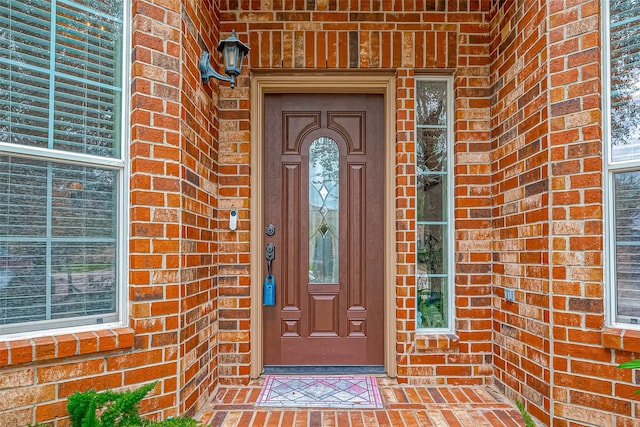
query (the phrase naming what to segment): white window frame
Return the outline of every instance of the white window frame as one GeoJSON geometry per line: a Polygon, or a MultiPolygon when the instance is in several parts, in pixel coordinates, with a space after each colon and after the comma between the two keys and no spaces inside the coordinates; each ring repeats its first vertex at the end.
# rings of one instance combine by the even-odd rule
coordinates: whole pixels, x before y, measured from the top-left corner
{"type": "MultiPolygon", "coordinates": [[[[130,68],[131,46],[130,13],[131,5],[129,0],[122,0],[122,53],[120,67],[122,83],[120,105],[121,120],[119,157],[108,158],[67,151],[0,142],[0,154],[13,155],[45,161],[60,161],[65,163],[97,167],[117,171],[118,180],[117,184],[118,198],[116,212],[118,217],[116,227],[117,250],[115,278],[117,282],[115,307],[117,320],[104,323],[88,323],[64,318],[25,323],[23,328],[20,324],[16,324],[16,332],[0,333],[0,340],[24,339],[69,333],[95,331],[127,326],[129,317],[128,302],[128,281],[129,211],[129,189],[130,167],[129,157],[130,125],[130,68]],[[51,328],[41,328],[30,330],[28,325],[51,324],[51,328]]],[[[100,316],[85,316],[79,319],[89,319],[100,316]]]]}
{"type": "Polygon", "coordinates": [[[614,175],[616,173],[634,171],[640,171],[640,159],[620,162],[612,162],[611,106],[611,102],[610,31],[610,18],[609,1],[605,1],[601,3],[602,29],[602,54],[601,58],[602,76],[603,136],[603,172],[604,195],[603,199],[604,207],[604,258],[603,263],[605,286],[605,321],[606,325],[619,328],[636,329],[640,330],[640,324],[617,322],[617,305],[616,256],[616,245],[614,175]]]}
{"type": "MultiPolygon", "coordinates": [[[[416,89],[418,82],[446,82],[447,86],[447,154],[446,158],[447,164],[446,176],[447,184],[446,188],[447,194],[447,219],[446,223],[447,231],[446,242],[447,246],[445,255],[447,262],[443,267],[446,271],[447,279],[446,285],[447,291],[446,305],[447,317],[447,328],[420,328],[416,327],[416,332],[424,334],[433,333],[455,333],[455,284],[454,239],[455,229],[454,206],[454,175],[453,171],[454,161],[454,95],[453,75],[415,75],[414,93],[417,101],[417,93],[416,89]]],[[[416,281],[416,306],[414,312],[414,319],[417,319],[417,292],[418,280],[417,267],[418,259],[416,246],[416,271],[415,275],[416,281]]],[[[414,115],[415,144],[417,152],[417,131],[421,128],[429,128],[418,124],[414,115]]],[[[418,225],[417,206],[416,202],[416,234],[418,225]]],[[[417,167],[416,169],[416,201],[417,199],[417,167]]],[[[429,223],[421,220],[420,223],[429,223]]],[[[414,101],[415,106],[418,103],[414,101]]],[[[415,163],[417,166],[417,157],[415,163]]]]}

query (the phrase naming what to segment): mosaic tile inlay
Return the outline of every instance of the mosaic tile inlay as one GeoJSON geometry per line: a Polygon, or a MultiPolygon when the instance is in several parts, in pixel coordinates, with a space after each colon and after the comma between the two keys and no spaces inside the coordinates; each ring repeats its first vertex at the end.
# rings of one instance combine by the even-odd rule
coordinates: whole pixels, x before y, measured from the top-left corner
{"type": "Polygon", "coordinates": [[[280,407],[306,407],[329,408],[383,408],[382,402],[375,376],[330,376],[270,375],[265,378],[263,387],[255,406],[280,407]]]}

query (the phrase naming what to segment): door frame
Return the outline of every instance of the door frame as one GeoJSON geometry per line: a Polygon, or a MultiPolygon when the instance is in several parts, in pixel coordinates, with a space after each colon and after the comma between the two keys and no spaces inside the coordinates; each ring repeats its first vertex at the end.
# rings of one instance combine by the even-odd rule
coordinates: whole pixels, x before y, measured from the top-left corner
{"type": "Polygon", "coordinates": [[[397,367],[395,341],[396,336],[395,305],[396,250],[395,245],[395,145],[395,75],[391,73],[350,72],[309,73],[254,73],[251,77],[251,124],[250,225],[250,284],[251,306],[250,339],[251,356],[250,361],[250,377],[255,378],[260,376],[264,367],[263,358],[263,340],[262,271],[264,260],[264,188],[263,175],[264,153],[264,96],[268,93],[353,93],[382,94],[384,99],[385,134],[384,151],[384,288],[384,366],[388,376],[395,377],[397,367]]]}

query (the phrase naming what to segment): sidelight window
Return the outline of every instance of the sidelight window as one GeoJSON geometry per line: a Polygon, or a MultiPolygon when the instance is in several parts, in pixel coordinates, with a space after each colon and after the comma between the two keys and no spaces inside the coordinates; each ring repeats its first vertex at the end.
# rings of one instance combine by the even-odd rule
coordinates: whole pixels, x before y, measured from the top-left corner
{"type": "Polygon", "coordinates": [[[123,0],[36,0],[18,1],[0,0],[0,333],[20,333],[62,327],[110,323],[120,320],[123,278],[122,270],[124,177],[125,166],[122,149],[123,117],[123,0]]]}
{"type": "Polygon", "coordinates": [[[416,324],[418,329],[448,330],[452,328],[452,285],[450,264],[451,256],[451,178],[450,157],[452,133],[451,79],[446,77],[416,78],[415,115],[416,141],[416,170],[417,176],[416,199],[416,217],[417,221],[416,238],[416,281],[417,285],[416,324]]]}

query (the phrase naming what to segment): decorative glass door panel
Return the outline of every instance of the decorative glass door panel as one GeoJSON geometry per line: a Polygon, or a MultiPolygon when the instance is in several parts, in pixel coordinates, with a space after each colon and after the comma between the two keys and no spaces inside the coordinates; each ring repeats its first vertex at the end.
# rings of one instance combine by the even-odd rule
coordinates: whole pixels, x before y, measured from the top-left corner
{"type": "Polygon", "coordinates": [[[312,142],[309,151],[309,283],[338,283],[339,264],[338,259],[339,251],[339,151],[336,142],[326,137],[321,137],[312,142]]]}

